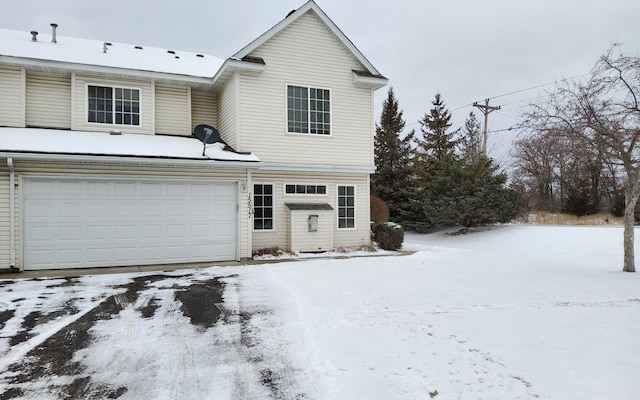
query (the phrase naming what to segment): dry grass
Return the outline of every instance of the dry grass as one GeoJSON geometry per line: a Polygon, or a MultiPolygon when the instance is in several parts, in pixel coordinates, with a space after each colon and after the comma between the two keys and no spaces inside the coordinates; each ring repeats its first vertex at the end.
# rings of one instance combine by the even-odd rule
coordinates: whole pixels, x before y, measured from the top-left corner
{"type": "Polygon", "coordinates": [[[269,256],[278,257],[286,254],[293,255],[294,253],[287,251],[283,250],[277,246],[273,246],[275,247],[270,247],[266,248],[258,249],[253,252],[253,256],[269,256]]]}
{"type": "Polygon", "coordinates": [[[362,245],[353,247],[339,247],[334,249],[334,252],[341,253],[351,253],[360,251],[367,252],[375,252],[378,250],[371,244],[366,244],[362,245]]]}
{"type": "Polygon", "coordinates": [[[610,214],[596,214],[587,216],[579,217],[573,215],[540,211],[537,211],[529,214],[516,220],[519,223],[541,225],[582,225],[586,226],[609,225],[623,225],[623,219],[619,217],[615,217],[610,214]]]}

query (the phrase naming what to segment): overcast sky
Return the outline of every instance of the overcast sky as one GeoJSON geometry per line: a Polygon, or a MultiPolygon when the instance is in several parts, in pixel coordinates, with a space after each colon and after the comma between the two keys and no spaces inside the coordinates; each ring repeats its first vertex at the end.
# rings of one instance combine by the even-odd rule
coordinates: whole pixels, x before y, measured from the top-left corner
{"type": "MultiPolygon", "coordinates": [[[[528,99],[538,97],[540,89],[524,90],[558,80],[587,74],[599,56],[614,42],[623,42],[625,51],[637,54],[640,50],[640,0],[550,0],[528,1],[502,0],[352,0],[315,0],[322,9],[383,75],[390,79],[409,128],[419,129],[417,122],[429,110],[435,94],[439,91],[453,116],[454,128],[461,126],[469,112],[475,110],[479,118],[483,116],[469,104],[492,97],[490,105],[502,105],[502,110],[490,114],[489,129],[497,131],[511,127],[528,99]]],[[[189,0],[171,1],[149,0],[0,0],[0,28],[50,33],[50,22],[58,23],[58,35],[143,45],[204,53],[227,58],[284,18],[288,12],[301,6],[306,0],[189,0]]],[[[509,139],[517,134],[512,131],[491,134],[490,153],[502,163],[509,147],[509,139]]],[[[381,105],[387,89],[377,90],[375,120],[379,120],[381,105]]]]}

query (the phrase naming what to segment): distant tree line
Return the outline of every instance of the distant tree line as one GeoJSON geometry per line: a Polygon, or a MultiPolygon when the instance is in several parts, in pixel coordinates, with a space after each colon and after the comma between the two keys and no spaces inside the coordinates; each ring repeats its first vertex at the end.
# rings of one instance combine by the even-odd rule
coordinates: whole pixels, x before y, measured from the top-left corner
{"type": "Polygon", "coordinates": [[[634,222],[638,219],[637,204],[640,197],[640,57],[636,54],[625,54],[619,45],[613,45],[595,64],[588,78],[582,79],[562,80],[537,103],[532,104],[523,115],[520,131],[527,135],[515,143],[516,168],[513,185],[521,193],[522,205],[525,209],[560,211],[577,215],[585,215],[600,212],[610,212],[618,216],[624,216],[624,271],[634,272],[634,222]]]}
{"type": "Polygon", "coordinates": [[[451,225],[474,226],[510,221],[519,214],[518,192],[506,186],[507,176],[494,161],[480,153],[481,139],[480,125],[474,113],[469,114],[463,127],[452,130],[451,115],[444,103],[440,94],[436,94],[431,108],[420,121],[420,131],[417,135],[414,130],[403,136],[405,122],[392,87],[390,88],[383,105],[380,121],[376,126],[375,143],[375,162],[377,169],[371,180],[372,194],[386,201],[390,214],[390,219],[401,224],[408,230],[424,231],[436,225],[451,225]]]}

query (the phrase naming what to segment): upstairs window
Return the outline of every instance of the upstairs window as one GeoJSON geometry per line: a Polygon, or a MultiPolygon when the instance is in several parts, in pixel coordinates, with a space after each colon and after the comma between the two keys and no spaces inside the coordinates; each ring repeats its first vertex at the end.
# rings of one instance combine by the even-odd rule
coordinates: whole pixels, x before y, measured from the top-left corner
{"type": "Polygon", "coordinates": [[[325,89],[287,85],[287,128],[289,133],[317,134],[318,135],[330,135],[330,91],[325,89]]]}
{"type": "Polygon", "coordinates": [[[136,89],[106,86],[102,86],[88,85],[88,122],[119,125],[131,125],[136,126],[140,125],[140,90],[136,89]]]}

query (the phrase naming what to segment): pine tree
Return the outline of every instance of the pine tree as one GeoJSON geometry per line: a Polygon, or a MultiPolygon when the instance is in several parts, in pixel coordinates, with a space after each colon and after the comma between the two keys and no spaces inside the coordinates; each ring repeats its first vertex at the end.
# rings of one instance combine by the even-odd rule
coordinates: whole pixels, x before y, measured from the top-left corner
{"type": "Polygon", "coordinates": [[[441,98],[441,93],[437,93],[433,102],[432,100],[433,109],[420,120],[422,137],[418,142],[422,156],[427,162],[427,164],[440,164],[455,159],[455,149],[458,143],[455,137],[455,132],[447,132],[451,126],[451,115],[441,98]]]}
{"type": "Polygon", "coordinates": [[[410,168],[413,150],[411,145],[414,135],[413,131],[403,138],[399,137],[406,124],[402,117],[403,113],[400,109],[392,87],[390,86],[387,97],[383,103],[383,108],[379,124],[376,124],[376,131],[374,140],[375,148],[375,164],[377,169],[371,180],[372,194],[380,198],[386,202],[390,212],[391,219],[396,221],[411,196],[411,182],[412,176],[410,168]]]}
{"type": "Polygon", "coordinates": [[[480,124],[474,112],[470,112],[461,131],[460,130],[461,136],[459,143],[460,151],[460,157],[466,165],[472,164],[478,162],[482,156],[482,138],[480,128],[480,124]]]}

